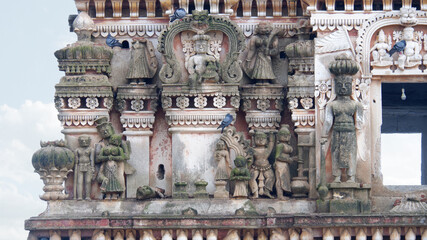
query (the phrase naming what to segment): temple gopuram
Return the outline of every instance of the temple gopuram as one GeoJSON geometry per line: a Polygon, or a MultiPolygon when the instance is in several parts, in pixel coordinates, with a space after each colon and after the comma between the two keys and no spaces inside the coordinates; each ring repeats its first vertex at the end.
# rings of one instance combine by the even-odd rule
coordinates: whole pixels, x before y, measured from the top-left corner
{"type": "MultiPolygon", "coordinates": [[[[65,75],[56,83],[54,100],[64,139],[42,140],[40,149],[33,154],[32,165],[44,184],[40,198],[48,203],[44,213],[26,220],[25,229],[29,231],[28,240],[268,240],[408,240],[427,239],[427,186],[384,186],[381,168],[381,132],[418,126],[427,134],[426,97],[408,103],[403,110],[400,100],[389,106],[387,91],[400,83],[426,90],[427,76],[427,0],[106,0],[75,0],[77,15],[64,16],[78,40],[54,52],[59,68],[65,75]]],[[[421,183],[427,185],[427,154],[423,154],[421,183]]]]}

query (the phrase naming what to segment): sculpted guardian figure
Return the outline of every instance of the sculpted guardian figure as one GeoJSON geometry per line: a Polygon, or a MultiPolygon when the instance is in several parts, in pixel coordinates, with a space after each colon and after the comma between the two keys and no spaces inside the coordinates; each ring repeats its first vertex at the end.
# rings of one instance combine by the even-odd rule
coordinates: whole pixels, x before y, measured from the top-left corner
{"type": "Polygon", "coordinates": [[[144,83],[142,80],[152,78],[155,74],[157,70],[157,64],[158,64],[153,45],[150,41],[142,37],[133,38],[132,46],[131,59],[128,73],[126,78],[133,84],[138,83],[144,83]]]}
{"type": "Polygon", "coordinates": [[[94,149],[90,147],[91,139],[88,135],[83,135],[78,138],[79,146],[75,151],[75,187],[74,197],[81,201],[83,198],[90,201],[91,185],[91,181],[95,171],[94,164],[94,149]],[[85,194],[83,194],[83,189],[85,190],[85,194]]]}
{"type": "Polygon", "coordinates": [[[252,165],[250,170],[251,176],[249,183],[250,188],[254,198],[258,198],[260,194],[268,197],[273,198],[271,194],[275,181],[275,177],[271,165],[268,160],[268,158],[272,151],[274,146],[273,134],[269,134],[267,144],[267,134],[263,132],[256,132],[254,137],[255,147],[253,147],[253,151],[254,161],[252,165]]]}
{"type": "Polygon", "coordinates": [[[289,129],[289,125],[284,125],[279,131],[277,135],[278,140],[278,144],[276,145],[275,160],[274,166],[276,178],[276,189],[278,198],[282,200],[286,199],[284,193],[290,196],[291,192],[291,178],[289,164],[291,164],[295,159],[289,156],[293,151],[293,147],[289,145],[291,136],[289,129]]]}
{"type": "Polygon", "coordinates": [[[124,192],[125,186],[121,180],[124,176],[119,167],[119,163],[123,162],[127,159],[124,153],[124,150],[121,146],[122,136],[118,134],[113,134],[109,139],[109,145],[102,148],[100,153],[98,157],[98,160],[103,162],[101,166],[99,171],[98,180],[101,184],[101,192],[105,194],[105,199],[118,199],[120,195],[124,192]]]}
{"type": "Polygon", "coordinates": [[[247,47],[248,47],[246,59],[243,63],[242,67],[244,71],[248,76],[250,78],[261,82],[274,80],[276,77],[273,72],[271,56],[278,55],[278,37],[275,35],[279,32],[273,31],[273,26],[270,24],[265,22],[261,22],[255,30],[255,34],[249,41],[247,47]]]}
{"type": "Polygon", "coordinates": [[[189,84],[192,89],[194,89],[205,80],[211,79],[218,83],[219,77],[218,72],[219,68],[219,64],[215,58],[215,57],[207,54],[209,45],[208,40],[209,42],[210,36],[206,35],[201,32],[197,33],[199,34],[194,35],[193,39],[195,42],[195,50],[196,54],[190,57],[188,63],[187,69],[189,74],[189,84]]]}
{"type": "Polygon", "coordinates": [[[234,161],[236,168],[233,169],[231,173],[230,179],[231,181],[235,181],[235,187],[233,197],[242,197],[246,198],[248,195],[248,182],[251,178],[250,172],[249,171],[246,166],[246,159],[242,156],[237,156],[235,160],[234,161]]]}
{"type": "Polygon", "coordinates": [[[334,74],[336,99],[326,105],[325,118],[322,135],[322,141],[325,142],[329,132],[332,128],[332,140],[331,144],[332,160],[332,174],[334,177],[334,182],[341,182],[342,170],[346,170],[347,178],[347,182],[355,182],[356,166],[357,149],[356,128],[360,129],[363,122],[363,105],[359,102],[351,99],[352,91],[352,75],[356,74],[359,70],[357,64],[346,55],[340,55],[333,61],[329,67],[330,71],[334,74]]]}

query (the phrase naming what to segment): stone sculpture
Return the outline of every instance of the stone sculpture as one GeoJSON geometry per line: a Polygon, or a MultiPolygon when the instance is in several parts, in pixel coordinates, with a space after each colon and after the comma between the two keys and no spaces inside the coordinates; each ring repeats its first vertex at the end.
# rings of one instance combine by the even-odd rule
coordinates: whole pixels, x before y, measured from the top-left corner
{"type": "Polygon", "coordinates": [[[371,49],[370,51],[372,52],[373,61],[370,65],[377,66],[382,66],[386,65],[388,66],[392,65],[392,58],[389,56],[388,51],[390,51],[392,46],[391,44],[391,40],[389,37],[388,42],[386,36],[383,30],[379,30],[381,31],[378,33],[377,40],[374,45],[371,49]]]}
{"type": "Polygon", "coordinates": [[[289,145],[291,136],[289,129],[289,125],[283,125],[277,134],[278,142],[280,142],[276,145],[275,160],[274,166],[276,179],[276,185],[277,197],[282,200],[287,199],[283,194],[290,195],[291,193],[291,177],[289,165],[296,160],[289,155],[293,152],[293,147],[289,145]]]}
{"type": "Polygon", "coordinates": [[[346,169],[347,178],[347,182],[355,182],[357,149],[356,128],[360,129],[363,122],[363,105],[359,102],[351,99],[352,91],[352,75],[356,74],[359,69],[356,63],[344,54],[336,57],[334,61],[330,64],[329,69],[334,75],[336,99],[326,105],[325,117],[322,135],[322,142],[326,141],[329,132],[332,128],[332,144],[331,148],[332,156],[332,174],[334,177],[334,182],[341,182],[342,169],[346,169]]]}
{"type": "Polygon", "coordinates": [[[420,53],[421,47],[420,49],[420,44],[416,41],[415,40],[414,32],[414,28],[410,27],[405,27],[402,34],[402,39],[406,41],[406,45],[404,49],[403,54],[399,55],[398,60],[398,68],[403,71],[405,67],[410,68],[415,67],[421,64],[421,61],[422,57],[420,53]]]}
{"type": "Polygon", "coordinates": [[[66,145],[64,140],[58,140],[56,141],[40,142],[41,148],[32,155],[32,164],[35,170],[35,172],[39,174],[45,186],[43,188],[44,194],[40,196],[41,199],[46,201],[55,200],[62,200],[67,199],[69,195],[62,191],[65,189],[63,184],[67,177],[74,167],[75,160],[74,153],[66,145]]]}
{"type": "Polygon", "coordinates": [[[236,168],[235,168],[231,171],[230,180],[235,182],[235,187],[233,197],[241,197],[246,198],[248,195],[248,182],[251,178],[251,175],[249,171],[246,166],[246,159],[242,156],[237,156],[235,160],[234,161],[236,168]]]}
{"type": "Polygon", "coordinates": [[[74,184],[74,199],[82,200],[84,197],[86,200],[90,200],[91,188],[91,182],[94,175],[95,168],[94,167],[94,149],[90,147],[91,142],[91,138],[87,135],[83,135],[78,138],[79,146],[75,151],[75,167],[74,171],[75,175],[74,184]],[[85,193],[83,195],[83,188],[85,193]]]}
{"type": "Polygon", "coordinates": [[[101,149],[101,151],[97,159],[102,162],[99,172],[98,176],[98,180],[101,184],[101,192],[105,195],[105,199],[116,199],[125,191],[125,186],[121,180],[124,176],[119,168],[118,163],[127,160],[125,155],[124,150],[121,146],[122,136],[118,134],[113,134],[109,139],[109,144],[101,149]]]}
{"type": "Polygon", "coordinates": [[[164,198],[164,190],[158,188],[154,188],[149,186],[144,185],[146,186],[138,187],[136,195],[136,199],[139,200],[143,200],[155,198],[164,198]]]}
{"type": "Polygon", "coordinates": [[[217,166],[217,170],[215,176],[215,180],[218,181],[226,181],[229,179],[230,175],[231,167],[229,151],[228,150],[226,144],[223,140],[219,140],[216,145],[215,158],[218,164],[217,166]]]}
{"type": "Polygon", "coordinates": [[[271,56],[278,55],[278,40],[277,35],[278,31],[274,30],[272,25],[265,22],[261,22],[255,30],[255,34],[249,41],[247,45],[247,53],[246,60],[243,62],[242,67],[244,71],[248,76],[251,79],[258,81],[262,83],[266,81],[267,82],[275,79],[276,77],[273,72],[271,56]]]}
{"type": "Polygon", "coordinates": [[[187,69],[189,74],[189,84],[191,89],[196,89],[197,85],[201,84],[205,80],[212,80],[215,82],[219,82],[219,77],[218,73],[219,69],[219,64],[215,57],[207,54],[209,45],[208,42],[210,38],[209,36],[204,34],[203,34],[202,30],[192,37],[195,42],[195,50],[196,54],[190,57],[188,62],[187,69]]]}
{"type": "Polygon", "coordinates": [[[254,141],[255,145],[253,148],[253,153],[254,161],[252,165],[250,170],[251,174],[251,178],[249,182],[249,185],[254,198],[258,198],[260,194],[268,197],[273,198],[271,194],[275,180],[275,176],[270,163],[269,164],[268,158],[272,151],[274,146],[274,136],[269,132],[267,144],[267,134],[263,132],[255,132],[254,141]]]}
{"type": "Polygon", "coordinates": [[[157,70],[157,64],[158,64],[153,45],[150,41],[142,37],[133,38],[132,47],[131,58],[130,62],[129,71],[126,78],[132,83],[143,83],[143,80],[146,79],[152,78],[155,74],[157,70]]]}

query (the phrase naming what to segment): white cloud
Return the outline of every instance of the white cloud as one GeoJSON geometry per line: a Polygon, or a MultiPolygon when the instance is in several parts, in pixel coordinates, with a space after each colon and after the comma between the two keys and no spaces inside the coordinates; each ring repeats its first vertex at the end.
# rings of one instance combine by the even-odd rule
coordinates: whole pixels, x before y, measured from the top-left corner
{"type": "Polygon", "coordinates": [[[57,111],[54,107],[54,103],[43,103],[39,101],[33,101],[27,100],[19,108],[13,108],[6,104],[0,105],[0,159],[1,163],[0,174],[0,232],[1,230],[0,240],[13,239],[25,239],[28,233],[24,229],[24,220],[37,215],[44,211],[46,207],[46,203],[38,198],[43,192],[43,184],[39,177],[39,175],[35,173],[31,162],[32,154],[40,148],[39,144],[40,140],[49,140],[62,139],[61,128],[60,124],[57,118],[57,111]]]}

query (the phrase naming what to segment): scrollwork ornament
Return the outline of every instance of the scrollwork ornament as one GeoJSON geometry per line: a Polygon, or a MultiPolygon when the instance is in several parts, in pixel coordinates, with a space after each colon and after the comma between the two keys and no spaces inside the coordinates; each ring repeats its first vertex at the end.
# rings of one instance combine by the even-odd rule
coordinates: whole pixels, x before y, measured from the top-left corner
{"type": "Polygon", "coordinates": [[[311,98],[303,98],[300,100],[302,107],[303,105],[303,108],[307,110],[313,107],[313,99],[311,98]]]}
{"type": "Polygon", "coordinates": [[[126,108],[126,100],[122,99],[117,99],[116,104],[116,108],[119,112],[123,112],[126,108]]]}
{"type": "Polygon", "coordinates": [[[113,106],[113,98],[104,98],[103,104],[105,108],[108,108],[106,109],[111,110],[113,106]]]}
{"type": "Polygon", "coordinates": [[[291,98],[291,100],[290,98],[288,102],[289,104],[289,109],[297,109],[298,107],[298,99],[296,98],[291,98]]]}
{"type": "Polygon", "coordinates": [[[59,110],[65,106],[65,103],[63,98],[57,97],[57,99],[56,97],[54,101],[55,105],[55,107],[58,111],[59,110]]]}
{"type": "Polygon", "coordinates": [[[260,99],[258,100],[257,101],[257,108],[262,111],[265,112],[269,107],[270,109],[270,100],[266,99],[260,99]]]}
{"type": "Polygon", "coordinates": [[[220,95],[216,96],[215,96],[213,100],[214,100],[214,106],[218,108],[221,108],[225,106],[226,104],[226,98],[224,96],[220,95]]]}
{"type": "Polygon", "coordinates": [[[237,109],[239,108],[240,104],[240,97],[238,96],[233,96],[232,98],[231,96],[230,102],[233,107],[237,109]]]}
{"type": "Polygon", "coordinates": [[[275,108],[280,111],[283,111],[284,109],[283,99],[276,99],[275,102],[275,108]]]}
{"type": "Polygon", "coordinates": [[[176,102],[177,106],[178,107],[181,109],[184,109],[189,106],[189,98],[187,97],[182,96],[177,98],[176,97],[177,104],[176,102]]]}
{"type": "Polygon", "coordinates": [[[91,98],[86,98],[86,107],[88,107],[90,109],[94,109],[99,106],[99,102],[97,98],[95,97],[89,97],[91,98]]]}
{"type": "Polygon", "coordinates": [[[170,97],[163,97],[162,100],[162,108],[165,109],[172,107],[172,98],[170,97]]]}
{"type": "Polygon", "coordinates": [[[252,106],[251,101],[250,99],[245,99],[243,102],[243,110],[245,111],[250,110],[252,106]]]}
{"type": "Polygon", "coordinates": [[[194,99],[194,103],[195,107],[202,109],[207,105],[207,98],[201,95],[199,95],[194,99]]]}
{"type": "Polygon", "coordinates": [[[143,100],[139,99],[134,99],[136,100],[132,100],[131,103],[131,109],[137,112],[141,111],[143,109],[144,105],[144,104],[143,100]]]}
{"type": "Polygon", "coordinates": [[[68,106],[73,109],[76,109],[80,107],[81,106],[81,102],[80,98],[76,97],[71,97],[73,98],[69,98],[68,101],[68,106]]]}

